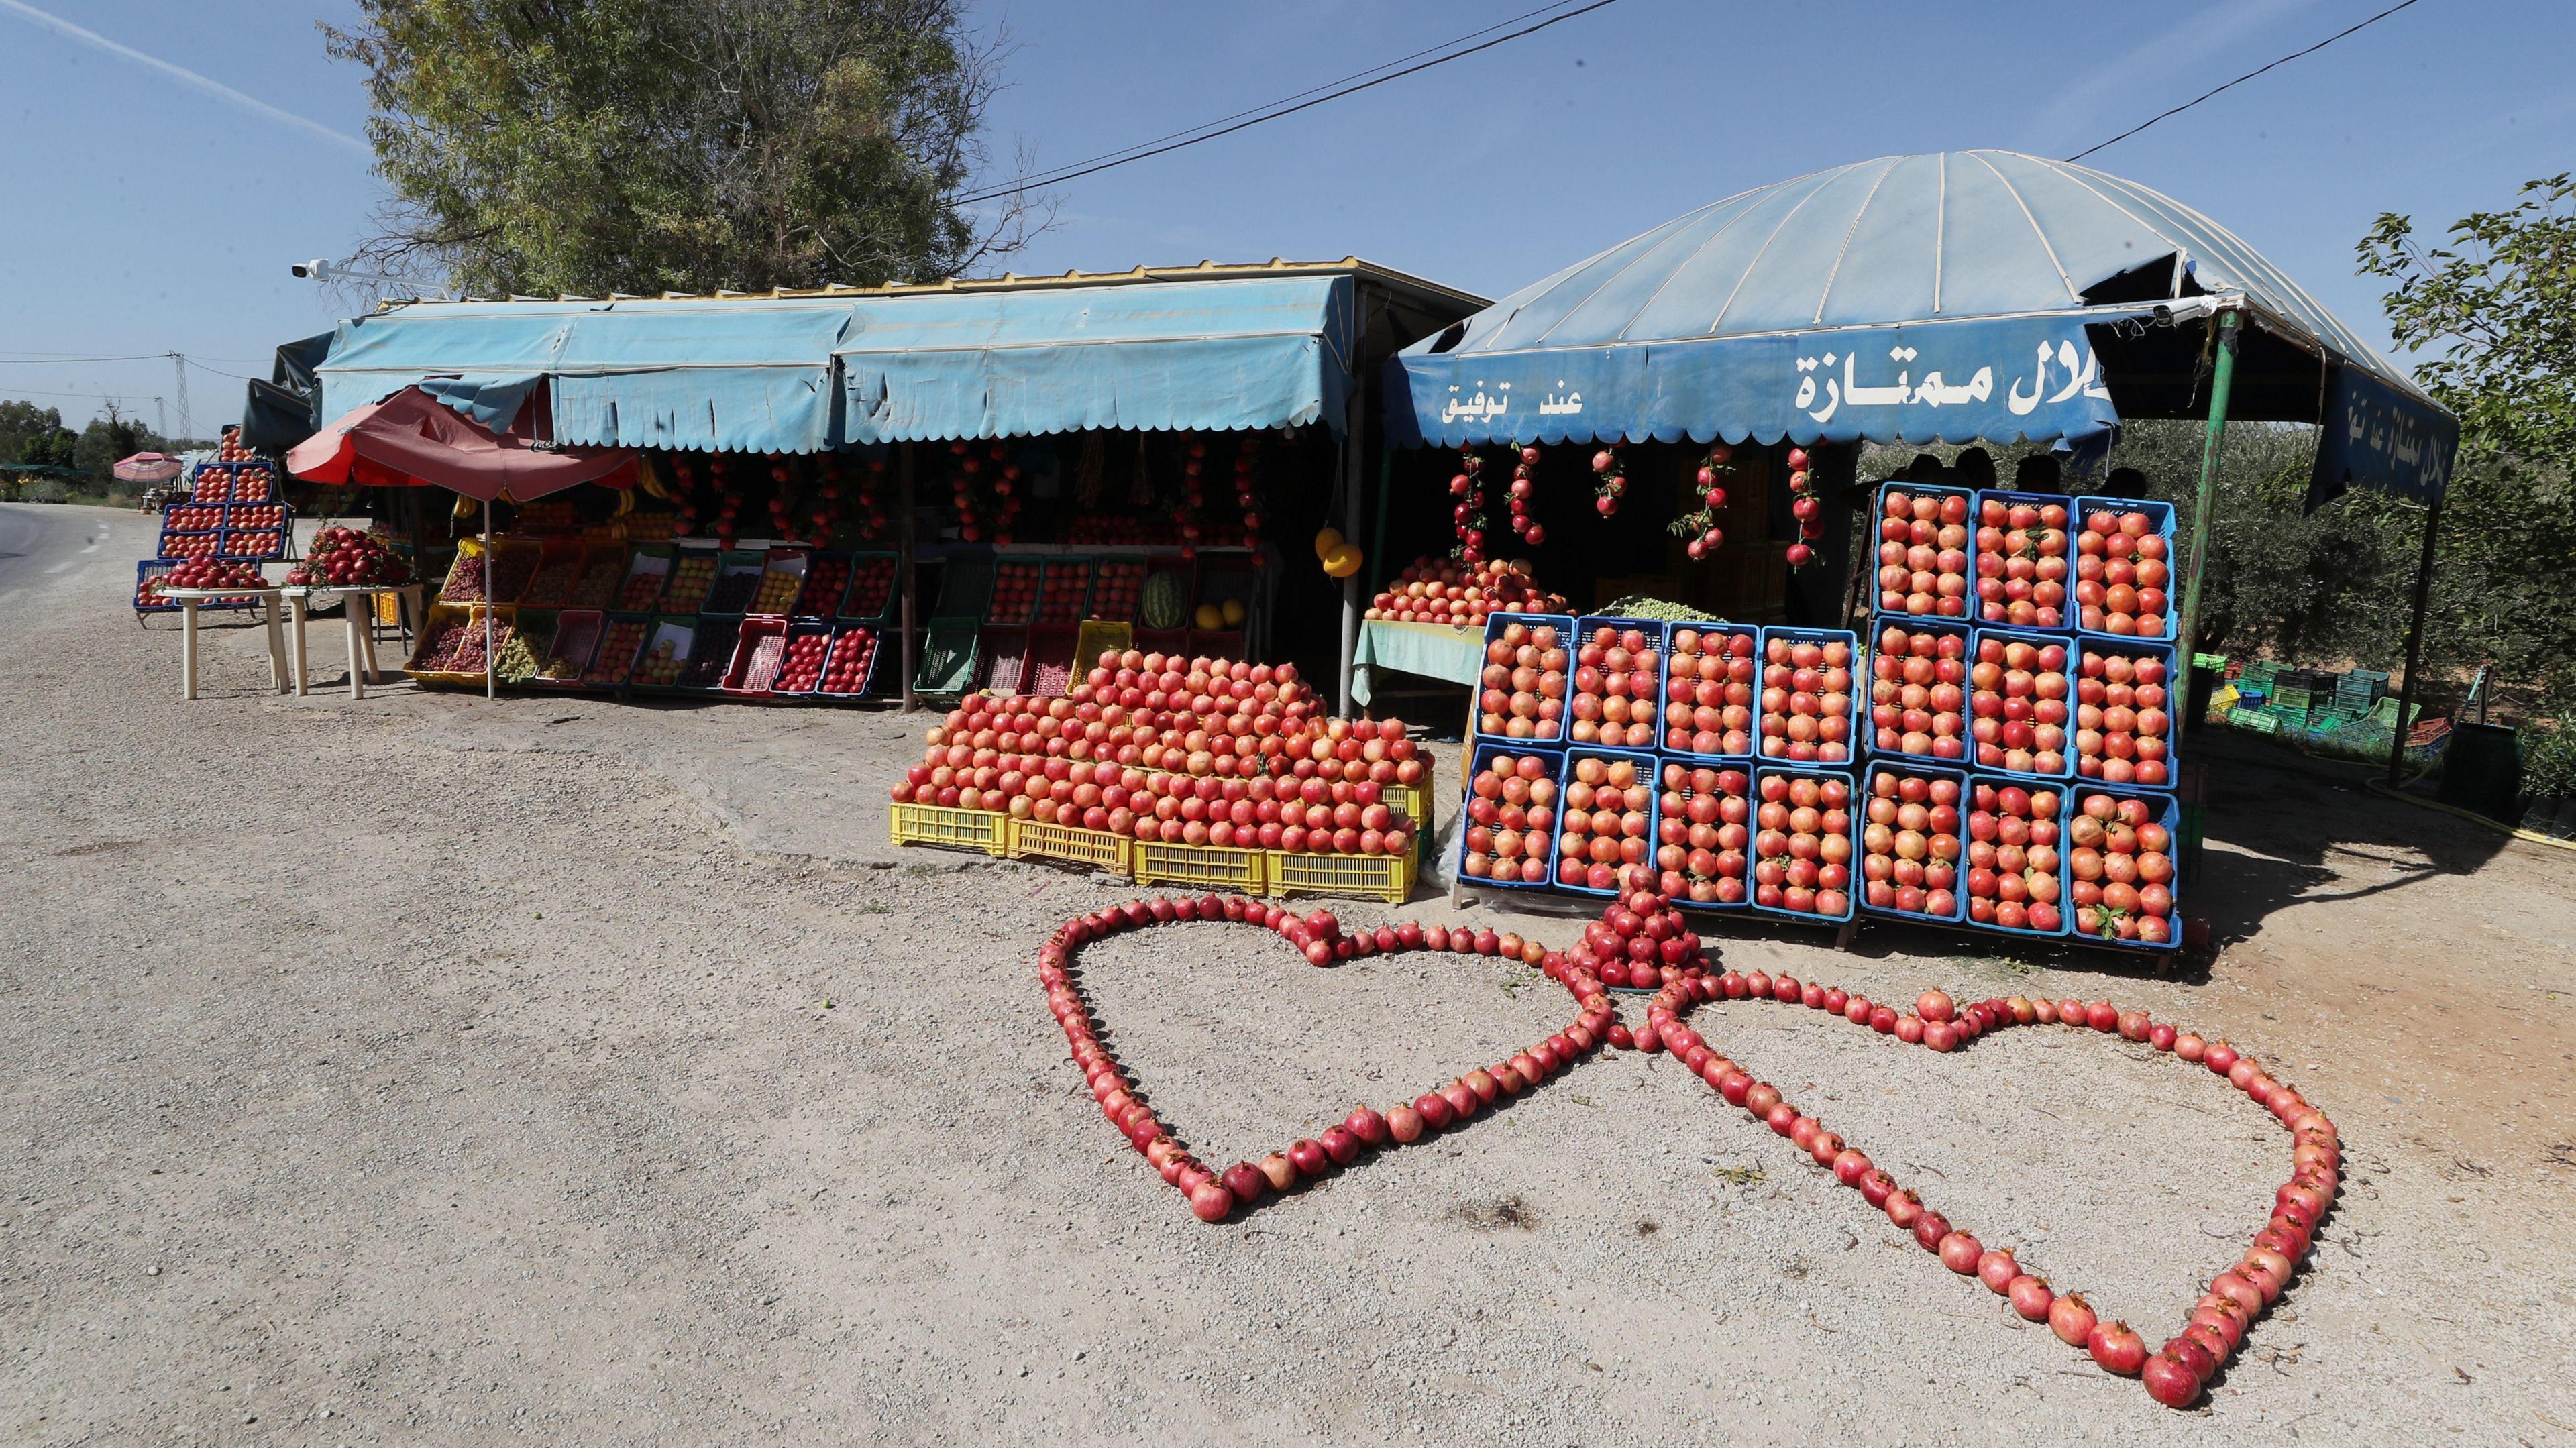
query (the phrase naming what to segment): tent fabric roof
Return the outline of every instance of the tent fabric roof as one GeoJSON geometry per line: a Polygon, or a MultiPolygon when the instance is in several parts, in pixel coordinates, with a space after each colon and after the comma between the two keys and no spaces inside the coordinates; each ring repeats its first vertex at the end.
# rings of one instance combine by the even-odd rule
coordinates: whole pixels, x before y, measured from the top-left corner
{"type": "Polygon", "coordinates": [[[846,338],[836,352],[843,382],[847,441],[869,443],[1035,435],[1092,428],[1241,430],[1318,422],[1342,431],[1355,368],[1355,290],[1350,276],[1264,277],[1036,292],[919,296],[858,302],[846,338]]]}
{"type": "Polygon", "coordinates": [[[404,304],[341,323],[317,364],[323,418],[419,385],[486,426],[502,424],[537,380],[549,384],[556,440],[586,445],[798,452],[885,441],[1032,434],[1088,428],[1254,428],[1320,421],[1339,429],[1358,360],[1483,304],[1480,298],[1352,258],[1339,262],[1215,265],[889,287],[665,298],[617,297],[404,304]]]}
{"type": "MultiPolygon", "coordinates": [[[[2170,197],[2091,168],[2008,151],[1979,150],[1876,158],[1750,190],[1689,213],[1516,292],[1444,334],[1409,346],[1388,369],[1412,391],[1421,436],[1455,442],[1621,434],[1632,417],[1653,413],[1662,429],[1695,436],[1950,438],[1982,409],[1962,406],[1935,422],[1916,409],[1802,425],[1782,407],[1757,417],[1717,379],[1746,365],[1795,388],[1801,379],[1767,371],[1793,357],[1812,362],[1840,328],[1906,329],[1907,336],[1856,337],[1834,351],[1882,362],[1877,351],[1900,353],[1917,380],[1931,367],[1930,338],[1962,356],[2029,359],[2041,345],[2082,343],[2067,327],[2152,319],[2159,303],[2229,293],[2249,305],[2258,324],[2421,399],[2420,389],[2282,272],[2224,227],[2170,197]],[[1509,375],[1527,398],[1554,381],[1557,363],[1518,363],[1583,351],[1637,353],[1624,360],[1625,386],[1655,390],[1667,371],[1686,363],[1703,398],[1734,413],[1691,415],[1686,399],[1597,397],[1588,418],[1542,419],[1533,406],[1500,428],[1440,416],[1462,381],[1495,389],[1509,375]],[[1974,333],[1924,330],[2010,321],[2017,352],[1966,342],[1974,333]]],[[[2020,414],[2023,435],[2070,435],[2117,421],[2104,406],[2069,416],[2020,414]]],[[[1619,386],[1623,368],[1587,363],[1597,386],[1619,386]]],[[[2089,346],[2068,365],[2090,372],[2089,346]]]]}
{"type": "Polygon", "coordinates": [[[534,440],[545,431],[541,407],[521,409],[494,428],[479,422],[448,399],[419,388],[405,388],[386,398],[358,405],[291,449],[284,461],[296,477],[336,484],[350,483],[364,465],[372,465],[376,479],[438,486],[488,502],[503,497],[523,503],[577,484],[601,480],[633,464],[633,454],[626,449],[581,447],[540,450],[534,440]]]}

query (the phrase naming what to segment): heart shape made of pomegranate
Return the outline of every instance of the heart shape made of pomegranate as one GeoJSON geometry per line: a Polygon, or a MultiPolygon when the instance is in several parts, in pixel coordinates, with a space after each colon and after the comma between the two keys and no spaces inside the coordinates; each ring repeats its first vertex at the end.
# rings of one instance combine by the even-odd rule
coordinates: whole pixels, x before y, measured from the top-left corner
{"type": "Polygon", "coordinates": [[[1199,899],[1151,898],[1088,914],[1059,927],[1040,952],[1038,974],[1051,1008],[1105,1116],[1207,1222],[1224,1221],[1238,1207],[1357,1162],[1371,1149],[1405,1145],[1462,1125],[1500,1099],[1530,1090],[1607,1044],[1629,1044],[1594,962],[1615,952],[1619,963],[1670,981],[1699,971],[1700,942],[1666,900],[1634,895],[1615,902],[1574,953],[1551,953],[1513,934],[1403,923],[1345,935],[1328,911],[1301,918],[1281,906],[1242,897],[1212,895],[1199,899]],[[1218,1170],[1198,1161],[1140,1096],[1101,1039],[1071,966],[1080,947],[1116,932],[1181,921],[1238,921],[1276,931],[1319,967],[1365,955],[1438,950],[1514,959],[1540,968],[1573,996],[1577,1013],[1563,1029],[1492,1066],[1475,1069],[1384,1112],[1361,1104],[1340,1124],[1262,1158],[1218,1170]],[[1646,911],[1624,908],[1653,901],[1646,911]]]}
{"type": "Polygon", "coordinates": [[[2235,1352],[2248,1328],[2286,1289],[2339,1189],[2340,1147],[2334,1125],[2299,1093],[2229,1046],[2105,1002],[1985,999],[1960,1007],[1943,991],[1925,991],[1908,1012],[1835,987],[1733,972],[1676,978],[1654,997],[1633,1040],[1640,1051],[1667,1050],[1731,1104],[1742,1107],[1870,1202],[1953,1272],[1978,1279],[2028,1321],[2040,1321],[2109,1372],[2138,1375],[2158,1403],[2188,1407],[2235,1352]],[[2024,1025],[2053,1024],[2108,1033],[2205,1066],[2266,1108],[2293,1138],[2292,1178],[2277,1190],[2273,1214],[2239,1262],[2215,1275],[2181,1331],[2153,1355],[2127,1323],[2101,1323],[2079,1293],[2059,1293],[2043,1279],[2021,1270],[2009,1251],[1989,1251],[1848,1142],[1713,1048],[1686,1021],[1693,1006],[1723,999],[1801,1005],[1935,1051],[1954,1051],[1993,1031],[2024,1025]]]}

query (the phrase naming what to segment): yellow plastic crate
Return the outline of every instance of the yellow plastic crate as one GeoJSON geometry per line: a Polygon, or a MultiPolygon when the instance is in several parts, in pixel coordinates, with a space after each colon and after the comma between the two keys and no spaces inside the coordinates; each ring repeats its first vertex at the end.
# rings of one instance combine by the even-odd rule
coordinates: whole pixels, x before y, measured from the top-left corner
{"type": "Polygon", "coordinates": [[[1430,786],[1426,783],[1417,785],[1393,785],[1385,788],[1384,797],[1392,812],[1402,819],[1428,823],[1432,810],[1430,786]]]}
{"type": "Polygon", "coordinates": [[[889,813],[889,842],[895,845],[922,844],[953,848],[974,849],[998,857],[1005,854],[1009,817],[1004,813],[894,802],[889,813]]]}
{"type": "Polygon", "coordinates": [[[1257,895],[1271,894],[1266,852],[1232,847],[1198,846],[1176,843],[1136,841],[1133,856],[1134,877],[1139,884],[1175,882],[1235,890],[1257,895]]]}
{"type": "Polygon", "coordinates": [[[1272,894],[1308,893],[1380,899],[1391,904],[1405,902],[1413,893],[1417,869],[1416,852],[1410,849],[1399,855],[1347,855],[1267,851],[1272,894]]]}
{"type": "Polygon", "coordinates": [[[1089,866],[1123,877],[1132,874],[1135,841],[1125,836],[1102,831],[1015,818],[1008,820],[1007,851],[1012,858],[1040,858],[1089,866]]]}

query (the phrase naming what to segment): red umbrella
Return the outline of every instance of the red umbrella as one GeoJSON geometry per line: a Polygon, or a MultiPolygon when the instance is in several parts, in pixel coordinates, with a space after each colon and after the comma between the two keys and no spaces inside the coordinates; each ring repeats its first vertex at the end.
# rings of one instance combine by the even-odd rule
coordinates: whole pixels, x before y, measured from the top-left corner
{"type": "Polygon", "coordinates": [[[508,432],[495,434],[414,386],[384,400],[352,410],[288,452],[288,471],[307,480],[344,484],[357,469],[360,483],[435,485],[484,501],[525,502],[582,483],[606,480],[634,463],[631,449],[539,445],[541,432],[550,432],[550,421],[542,388],[521,407],[508,432]]]}
{"type": "MultiPolygon", "coordinates": [[[[523,503],[588,481],[628,487],[633,480],[634,452],[621,448],[538,445],[551,432],[550,405],[544,388],[537,388],[518,409],[507,432],[496,434],[415,386],[343,415],[288,452],[288,471],[307,480],[368,485],[437,485],[489,504],[496,499],[523,503]]],[[[492,609],[484,608],[487,699],[496,694],[492,609]]],[[[483,509],[483,539],[487,560],[490,553],[490,507],[483,509]]]]}
{"type": "Polygon", "coordinates": [[[137,453],[115,463],[111,471],[117,480],[141,483],[159,483],[171,481],[182,473],[184,465],[180,458],[160,452],[148,451],[137,453]]]}

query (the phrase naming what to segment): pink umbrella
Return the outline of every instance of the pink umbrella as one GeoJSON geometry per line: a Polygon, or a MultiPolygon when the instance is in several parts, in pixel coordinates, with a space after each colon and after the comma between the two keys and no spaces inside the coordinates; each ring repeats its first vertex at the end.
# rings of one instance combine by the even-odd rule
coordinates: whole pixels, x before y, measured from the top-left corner
{"type": "Polygon", "coordinates": [[[146,451],[137,453],[115,463],[112,469],[113,476],[120,481],[143,483],[163,483],[177,478],[183,470],[184,464],[180,458],[160,452],[146,451]]]}

